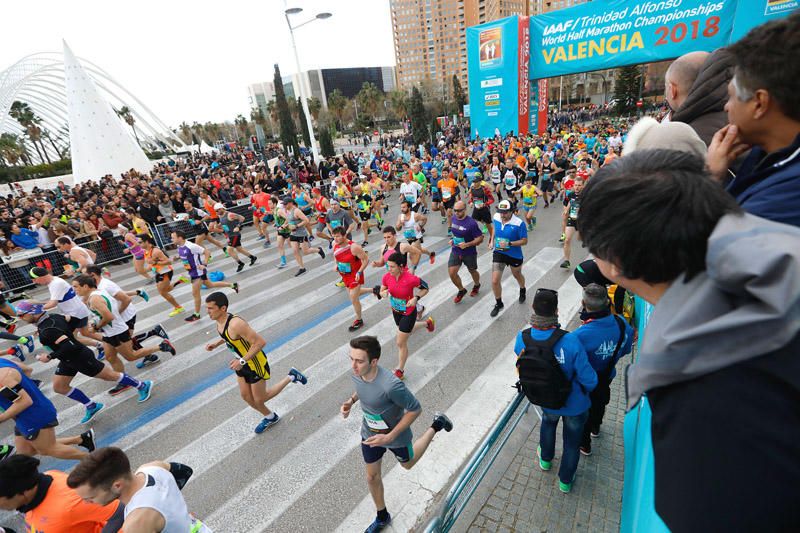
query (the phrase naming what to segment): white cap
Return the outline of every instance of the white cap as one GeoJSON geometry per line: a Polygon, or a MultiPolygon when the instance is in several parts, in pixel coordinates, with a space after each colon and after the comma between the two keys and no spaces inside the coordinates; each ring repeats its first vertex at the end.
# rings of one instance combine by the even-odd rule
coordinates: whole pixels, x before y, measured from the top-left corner
{"type": "Polygon", "coordinates": [[[216,210],[225,209],[225,206],[221,203],[217,203],[214,205],[214,209],[216,210]]]}

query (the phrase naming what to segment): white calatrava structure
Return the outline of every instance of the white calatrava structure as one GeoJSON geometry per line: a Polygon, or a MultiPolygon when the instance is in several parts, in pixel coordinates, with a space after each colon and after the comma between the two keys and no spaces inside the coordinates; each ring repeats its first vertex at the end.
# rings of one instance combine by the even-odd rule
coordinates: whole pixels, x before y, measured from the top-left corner
{"type": "Polygon", "coordinates": [[[131,168],[146,170],[152,167],[134,138],[131,128],[115,112],[125,106],[130,109],[141,145],[148,150],[158,150],[183,146],[183,142],[139,100],[98,66],[84,59],[76,58],[65,42],[63,53],[41,53],[27,56],[0,73],[0,133],[12,133],[25,143],[31,156],[38,162],[37,152],[26,137],[23,128],[9,113],[14,100],[26,103],[41,120],[40,126],[48,135],[41,144],[52,161],[59,159],[59,150],[63,153],[69,149],[72,155],[73,173],[77,181],[98,178],[105,174],[116,175],[131,168]]]}

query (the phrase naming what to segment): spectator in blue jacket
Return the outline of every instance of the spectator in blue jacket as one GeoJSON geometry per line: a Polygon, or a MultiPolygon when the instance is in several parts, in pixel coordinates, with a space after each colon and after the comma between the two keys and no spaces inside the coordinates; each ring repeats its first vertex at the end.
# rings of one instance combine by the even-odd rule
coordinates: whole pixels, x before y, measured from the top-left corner
{"type": "Polygon", "coordinates": [[[729,124],[715,134],[708,151],[707,162],[712,173],[718,180],[725,181],[734,160],[752,146],[752,150],[726,188],[747,212],[773,221],[800,226],[800,103],[800,64],[797,60],[797,51],[800,47],[800,12],[785,18],[756,27],[730,48],[735,64],[734,76],[728,87],[729,99],[725,106],[729,124]]]}
{"type": "Polygon", "coordinates": [[[11,241],[18,247],[26,249],[36,249],[39,245],[38,233],[27,228],[23,228],[16,224],[11,225],[11,241]]]}
{"type": "Polygon", "coordinates": [[[598,375],[598,384],[590,395],[591,405],[581,441],[580,452],[585,456],[591,455],[591,437],[598,437],[606,406],[610,399],[610,384],[616,374],[615,365],[621,357],[630,353],[634,335],[633,328],[621,317],[612,314],[610,301],[605,287],[592,282],[583,289],[583,308],[580,315],[583,325],[573,332],[587,353],[589,363],[598,375]]]}
{"type": "MultiPolygon", "coordinates": [[[[563,419],[563,445],[562,456],[559,472],[559,489],[565,493],[570,492],[578,466],[580,456],[579,449],[581,436],[588,414],[590,403],[589,393],[597,385],[597,375],[589,363],[586,352],[575,334],[567,334],[554,345],[554,354],[564,373],[571,383],[572,389],[564,407],[557,409],[543,409],[540,431],[540,443],[537,453],[539,457],[539,467],[545,471],[550,470],[555,452],[556,431],[559,419],[563,419]]],[[[540,288],[534,296],[533,307],[534,313],[531,318],[531,337],[537,341],[547,340],[559,326],[558,321],[558,295],[556,291],[540,288]]],[[[523,352],[525,347],[522,330],[516,337],[514,352],[519,357],[523,352]]]]}

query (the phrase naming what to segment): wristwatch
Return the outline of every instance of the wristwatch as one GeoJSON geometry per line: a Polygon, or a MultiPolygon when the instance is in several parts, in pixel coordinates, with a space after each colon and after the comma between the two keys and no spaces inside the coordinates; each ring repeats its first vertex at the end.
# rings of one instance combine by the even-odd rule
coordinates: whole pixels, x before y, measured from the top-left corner
{"type": "Polygon", "coordinates": [[[241,357],[240,356],[239,361],[240,365],[245,366],[247,365],[247,360],[245,358],[241,357]]]}

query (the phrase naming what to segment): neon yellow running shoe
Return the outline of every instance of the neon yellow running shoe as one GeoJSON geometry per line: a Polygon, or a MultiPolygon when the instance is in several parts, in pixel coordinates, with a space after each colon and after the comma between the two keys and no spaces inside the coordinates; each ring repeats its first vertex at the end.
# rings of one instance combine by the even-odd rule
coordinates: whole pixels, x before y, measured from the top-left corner
{"type": "Polygon", "coordinates": [[[335,283],[336,286],[341,288],[345,287],[345,284],[343,280],[340,280],[335,283]]]}
{"type": "Polygon", "coordinates": [[[170,317],[174,317],[181,313],[185,311],[184,307],[181,306],[181,307],[174,308],[168,315],[170,317]]]}

